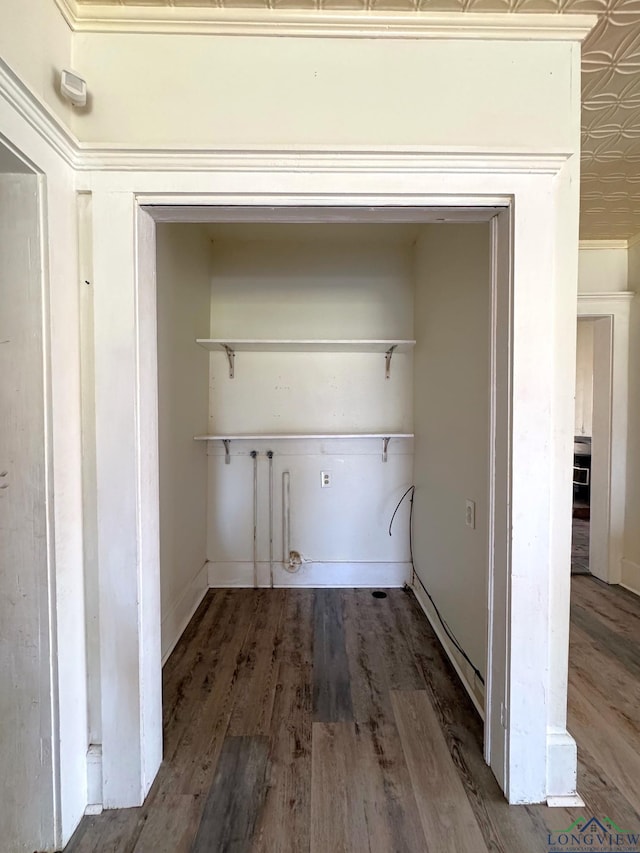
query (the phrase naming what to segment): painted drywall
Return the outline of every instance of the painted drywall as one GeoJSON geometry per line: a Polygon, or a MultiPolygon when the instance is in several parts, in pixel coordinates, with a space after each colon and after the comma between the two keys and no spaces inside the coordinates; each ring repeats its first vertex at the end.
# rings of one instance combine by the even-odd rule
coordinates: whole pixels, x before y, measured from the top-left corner
{"type": "Polygon", "coordinates": [[[628,275],[629,289],[636,293],[631,305],[630,326],[628,437],[626,511],[625,528],[624,553],[622,564],[622,582],[640,595],[640,479],[637,474],[640,469],[640,375],[638,369],[640,362],[640,287],[640,240],[628,250],[628,275]]]}
{"type": "Polygon", "coordinates": [[[2,25],[0,29],[0,56],[20,79],[60,118],[69,126],[71,122],[71,106],[58,92],[59,71],[70,66],[72,53],[72,34],[55,3],[50,0],[20,0],[20,2],[4,3],[2,9],[2,25]]]}
{"type": "Polygon", "coordinates": [[[3,413],[0,438],[0,542],[2,586],[0,601],[1,644],[0,735],[0,822],[3,848],[12,851],[48,850],[53,848],[54,804],[52,706],[53,698],[50,665],[50,615],[48,603],[51,550],[45,419],[45,382],[43,374],[43,300],[39,231],[38,184],[36,176],[2,174],[0,178],[0,255],[3,264],[0,279],[0,376],[0,408],[3,413]]]}
{"type": "Polygon", "coordinates": [[[575,434],[590,437],[592,433],[593,405],[594,360],[594,321],[588,320],[579,320],[577,326],[576,369],[575,416],[575,434]]]}
{"type": "MultiPolygon", "coordinates": [[[[248,453],[255,448],[259,453],[258,557],[261,583],[268,580],[269,542],[269,477],[266,451],[273,450],[275,575],[277,584],[350,585],[402,582],[407,578],[408,542],[401,513],[394,538],[386,531],[396,502],[411,481],[412,449],[410,440],[393,440],[387,462],[382,462],[382,440],[329,440],[232,442],[232,463],[226,466],[219,442],[209,448],[209,543],[210,577],[213,584],[251,581],[253,566],[253,463],[248,453]],[[290,473],[291,505],[291,548],[300,552],[307,561],[295,576],[283,570],[283,471],[290,473]],[[321,488],[321,471],[331,472],[331,487],[321,488]]],[[[232,338],[411,339],[413,330],[413,248],[410,240],[386,243],[384,230],[377,226],[354,228],[355,240],[348,241],[350,225],[342,226],[339,240],[334,228],[318,225],[312,228],[286,226],[284,239],[272,231],[271,238],[241,242],[214,238],[212,258],[211,336],[232,338]]],[[[221,352],[211,354],[209,434],[410,432],[412,428],[412,355],[400,353],[393,358],[390,378],[386,380],[384,353],[236,353],[234,379],[230,378],[226,356],[221,352]]]]}
{"type": "MultiPolygon", "coordinates": [[[[430,225],[417,245],[415,319],[417,340],[414,369],[415,409],[415,455],[414,552],[416,572],[433,597],[444,618],[477,668],[485,675],[488,560],[489,424],[490,245],[488,225],[430,225]],[[475,502],[475,529],[465,525],[466,500],[475,502]]],[[[458,660],[474,688],[473,674],[458,655],[458,660]]],[[[438,621],[428,605],[433,620],[438,621]]]]}
{"type": "Polygon", "coordinates": [[[369,39],[244,37],[99,33],[77,33],[73,46],[76,69],[88,79],[93,101],[91,110],[73,116],[73,130],[82,140],[139,144],[168,143],[235,145],[347,145],[459,146],[519,150],[572,150],[572,118],[565,106],[572,93],[571,58],[564,43],[441,40],[434,41],[369,39]]]}
{"type": "Polygon", "coordinates": [[[587,248],[588,244],[581,244],[579,255],[578,288],[580,293],[598,293],[623,291],[627,289],[627,250],[623,248],[601,248],[595,242],[592,247],[587,248]]]}
{"type": "Polygon", "coordinates": [[[206,562],[207,472],[202,446],[195,443],[192,437],[201,432],[207,420],[209,360],[207,352],[195,344],[195,338],[208,336],[210,305],[210,242],[204,229],[198,226],[160,225],[156,231],[157,252],[158,394],[160,485],[160,544],[162,647],[163,659],[170,652],[207,588],[206,562]]]}

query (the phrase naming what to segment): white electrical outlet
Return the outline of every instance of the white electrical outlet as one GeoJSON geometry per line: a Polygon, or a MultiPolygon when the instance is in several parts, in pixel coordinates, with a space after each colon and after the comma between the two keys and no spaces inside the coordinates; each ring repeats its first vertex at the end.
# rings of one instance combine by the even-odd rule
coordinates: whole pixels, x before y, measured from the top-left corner
{"type": "Polygon", "coordinates": [[[470,528],[475,529],[476,525],[476,506],[474,501],[466,499],[465,508],[465,522],[466,526],[470,528]]]}
{"type": "Polygon", "coordinates": [[[331,487],[331,472],[327,471],[321,471],[321,487],[324,488],[331,487]]]}

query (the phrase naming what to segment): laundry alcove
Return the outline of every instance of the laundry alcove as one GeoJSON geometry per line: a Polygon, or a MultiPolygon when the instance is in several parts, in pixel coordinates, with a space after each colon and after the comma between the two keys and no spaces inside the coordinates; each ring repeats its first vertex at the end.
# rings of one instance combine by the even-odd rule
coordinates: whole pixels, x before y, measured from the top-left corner
{"type": "MultiPolygon", "coordinates": [[[[429,590],[481,672],[485,670],[487,589],[489,464],[490,235],[488,208],[479,222],[323,223],[159,223],[156,230],[157,268],[162,649],[165,661],[208,587],[397,587],[413,583],[409,535],[409,499],[401,505],[389,536],[390,521],[399,499],[413,483],[421,521],[414,528],[414,558],[418,578],[429,590]],[[466,501],[476,508],[473,524],[466,524],[466,501]]],[[[475,702],[482,708],[482,685],[468,672],[475,702]]]]}

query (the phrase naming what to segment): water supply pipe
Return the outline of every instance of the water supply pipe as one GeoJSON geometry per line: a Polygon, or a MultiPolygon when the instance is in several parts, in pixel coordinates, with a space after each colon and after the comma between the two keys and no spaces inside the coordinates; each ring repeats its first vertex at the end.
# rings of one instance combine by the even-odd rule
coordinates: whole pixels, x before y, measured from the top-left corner
{"type": "Polygon", "coordinates": [[[273,451],[268,451],[267,456],[269,460],[269,543],[270,587],[274,588],[274,570],[273,547],[273,494],[274,490],[273,477],[273,451]]]}
{"type": "Polygon", "coordinates": [[[258,589],[257,547],[257,533],[258,511],[257,479],[258,469],[258,452],[253,449],[250,454],[253,460],[253,585],[254,589],[258,589]]]}

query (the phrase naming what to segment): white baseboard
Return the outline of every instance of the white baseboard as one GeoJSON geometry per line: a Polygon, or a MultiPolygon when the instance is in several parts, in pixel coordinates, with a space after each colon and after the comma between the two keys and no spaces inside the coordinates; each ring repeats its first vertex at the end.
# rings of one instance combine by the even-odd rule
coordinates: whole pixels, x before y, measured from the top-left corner
{"type": "Polygon", "coordinates": [[[85,815],[96,815],[101,813],[103,808],[103,786],[102,763],[102,746],[99,744],[90,744],[87,753],[87,805],[85,811],[85,815]]]}
{"type": "Polygon", "coordinates": [[[550,806],[549,800],[556,800],[560,803],[572,804],[568,800],[578,797],[576,786],[577,782],[577,746],[574,738],[566,731],[547,731],[547,757],[547,801],[550,806]]]}
{"type": "Polygon", "coordinates": [[[162,618],[161,635],[162,665],[164,665],[201,602],[209,586],[208,579],[208,565],[206,561],[202,567],[189,584],[182,595],[162,618]]]}
{"type": "Polygon", "coordinates": [[[622,578],[620,585],[629,591],[639,596],[640,596],[640,564],[624,558],[621,560],[622,578]]]}
{"type": "Polygon", "coordinates": [[[441,644],[480,716],[484,721],[485,713],[484,708],[485,698],[483,685],[479,683],[468,663],[455,648],[443,630],[433,608],[419,582],[417,580],[412,587],[415,595],[441,644]]]}
{"type": "MultiPolygon", "coordinates": [[[[287,572],[280,563],[274,563],[274,587],[280,587],[334,588],[343,587],[402,587],[410,580],[411,568],[409,563],[343,562],[309,562],[303,564],[295,574],[287,572]]],[[[231,587],[254,587],[254,568],[252,562],[208,562],[208,580],[210,588],[231,587]]],[[[270,587],[269,562],[259,562],[257,566],[258,587],[270,587]]]]}

